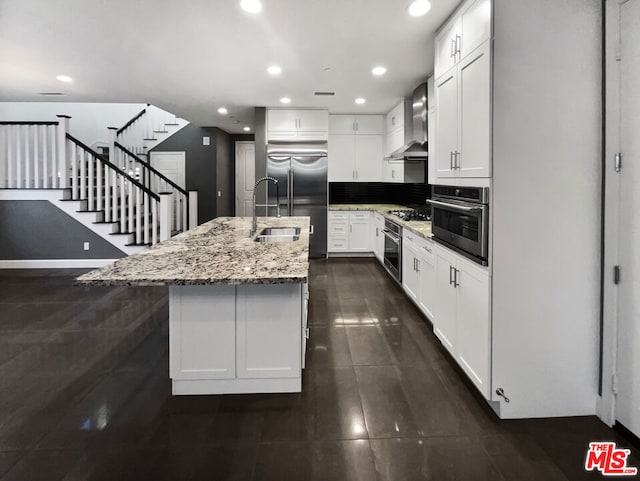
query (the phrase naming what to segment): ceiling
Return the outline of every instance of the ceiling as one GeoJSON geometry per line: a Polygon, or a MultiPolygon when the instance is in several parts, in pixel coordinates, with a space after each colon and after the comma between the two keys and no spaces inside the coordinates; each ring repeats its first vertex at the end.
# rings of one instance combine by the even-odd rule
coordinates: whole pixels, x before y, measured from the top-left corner
{"type": "Polygon", "coordinates": [[[384,113],[405,96],[433,70],[433,33],[456,7],[460,0],[431,0],[432,10],[423,17],[412,18],[406,11],[411,0],[262,0],[263,10],[257,14],[246,13],[239,6],[238,0],[0,0],[0,101],[131,102],[152,103],[200,126],[216,126],[233,133],[252,123],[254,106],[283,107],[279,100],[283,95],[292,98],[290,108],[323,107],[334,113],[384,113]],[[272,63],[281,66],[284,72],[278,77],[271,77],[265,70],[272,63]],[[370,70],[377,65],[384,65],[389,70],[383,77],[374,77],[370,70]],[[315,97],[313,91],[335,91],[335,97],[315,97]],[[54,77],[64,73],[74,79],[72,83],[61,83],[54,77]],[[63,92],[63,97],[43,97],[39,92],[63,92]],[[355,97],[364,97],[368,101],[361,106],[354,103],[355,97]],[[226,116],[216,113],[220,105],[229,108],[226,116]]]}

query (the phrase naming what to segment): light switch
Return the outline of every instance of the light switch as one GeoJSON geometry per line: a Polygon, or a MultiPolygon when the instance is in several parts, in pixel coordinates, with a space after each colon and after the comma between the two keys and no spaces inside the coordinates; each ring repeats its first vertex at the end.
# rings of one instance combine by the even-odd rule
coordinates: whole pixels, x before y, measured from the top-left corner
{"type": "Polygon", "coordinates": [[[218,191],[218,197],[222,197],[222,192],[220,191],[218,191]]]}
{"type": "Polygon", "coordinates": [[[203,136],[203,145],[206,146],[210,145],[210,137],[205,136],[204,138],[203,136]]]}
{"type": "Polygon", "coordinates": [[[86,251],[90,250],[90,243],[88,242],[84,242],[83,246],[83,250],[86,251]]]}

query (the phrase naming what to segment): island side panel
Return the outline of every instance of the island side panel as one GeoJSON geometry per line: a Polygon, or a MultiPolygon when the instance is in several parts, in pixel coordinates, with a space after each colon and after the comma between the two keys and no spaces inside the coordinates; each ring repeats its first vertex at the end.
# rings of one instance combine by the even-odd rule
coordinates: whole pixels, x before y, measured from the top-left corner
{"type": "Polygon", "coordinates": [[[170,333],[169,337],[170,377],[174,379],[232,379],[236,377],[235,354],[235,285],[217,285],[215,286],[170,286],[170,333]]]}
{"type": "Polygon", "coordinates": [[[301,358],[303,325],[302,316],[303,290],[301,284],[262,284],[260,285],[245,285],[237,287],[237,377],[241,379],[280,378],[299,378],[301,374],[301,358]]]}

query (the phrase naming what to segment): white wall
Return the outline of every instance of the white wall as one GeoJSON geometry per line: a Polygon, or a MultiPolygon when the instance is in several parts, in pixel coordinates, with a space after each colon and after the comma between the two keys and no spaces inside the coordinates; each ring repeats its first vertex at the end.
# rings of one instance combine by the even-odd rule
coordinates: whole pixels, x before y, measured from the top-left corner
{"type": "Polygon", "coordinates": [[[594,414],[597,396],[599,356],[601,145],[601,13],[599,0],[495,0],[494,40],[493,211],[493,388],[502,387],[512,402],[501,402],[501,416],[506,417],[566,416],[594,414]]]}
{"type": "Polygon", "coordinates": [[[0,121],[44,121],[57,120],[56,115],[62,114],[70,116],[70,134],[91,147],[97,142],[104,143],[108,142],[108,134],[107,127],[121,127],[147,106],[141,103],[76,103],[54,102],[0,102],[0,121]]]}

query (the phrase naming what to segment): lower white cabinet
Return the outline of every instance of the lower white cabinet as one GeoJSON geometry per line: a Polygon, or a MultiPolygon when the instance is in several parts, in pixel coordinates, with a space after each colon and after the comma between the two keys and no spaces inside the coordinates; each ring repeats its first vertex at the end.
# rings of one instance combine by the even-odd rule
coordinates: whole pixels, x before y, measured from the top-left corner
{"type": "Polygon", "coordinates": [[[370,232],[371,212],[367,211],[329,211],[328,220],[328,252],[353,253],[367,253],[373,251],[370,242],[370,232]]]}
{"type": "Polygon", "coordinates": [[[431,320],[433,320],[432,306],[434,297],[435,283],[435,275],[433,253],[433,241],[416,235],[405,230],[403,233],[402,260],[402,277],[403,287],[408,296],[414,301],[425,315],[431,320]]]}
{"type": "Polygon", "coordinates": [[[448,249],[440,245],[434,245],[435,263],[435,295],[433,301],[433,320],[435,333],[483,395],[490,400],[491,335],[489,310],[490,290],[490,278],[488,270],[448,249]]]}
{"type": "Polygon", "coordinates": [[[371,244],[373,251],[377,259],[382,263],[384,256],[384,247],[385,243],[384,234],[384,217],[378,213],[374,213],[373,216],[371,226],[372,224],[372,229],[371,244]]]}

